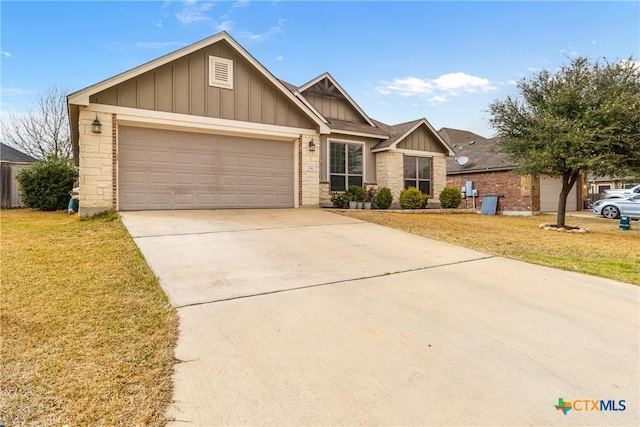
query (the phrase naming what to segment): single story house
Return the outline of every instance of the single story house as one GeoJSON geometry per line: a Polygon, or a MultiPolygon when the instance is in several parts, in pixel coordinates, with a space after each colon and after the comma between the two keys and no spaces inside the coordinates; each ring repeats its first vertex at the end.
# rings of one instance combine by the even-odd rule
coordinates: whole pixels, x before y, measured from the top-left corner
{"type": "Polygon", "coordinates": [[[315,207],[329,205],[331,192],[345,190],[349,185],[389,187],[396,198],[403,188],[413,184],[436,199],[446,183],[446,157],[454,154],[452,148],[424,118],[397,125],[388,125],[370,118],[330,74],[324,73],[298,87],[277,79],[226,32],[223,32],[68,95],[68,110],[76,164],[79,168],[80,215],[85,216],[107,210],[122,210],[315,207]]]}
{"type": "Polygon", "coordinates": [[[630,175],[621,177],[613,176],[597,176],[591,173],[587,175],[588,193],[588,197],[591,202],[604,198],[605,190],[618,189],[626,189],[631,188],[638,184],[640,177],[635,177],[630,175]]]}
{"type": "Polygon", "coordinates": [[[3,143],[0,143],[0,208],[5,209],[23,207],[19,185],[16,179],[16,174],[22,169],[29,166],[36,161],[36,159],[14,148],[3,143]]]}
{"type": "MultiPolygon", "coordinates": [[[[463,188],[469,180],[478,192],[475,208],[480,209],[484,195],[500,195],[498,202],[498,213],[509,215],[528,215],[543,212],[557,212],[558,200],[562,185],[560,179],[546,175],[535,176],[521,176],[514,172],[515,166],[496,150],[496,138],[486,138],[468,131],[443,127],[438,133],[454,150],[456,156],[447,158],[447,185],[463,188]]],[[[587,191],[580,179],[568,195],[566,207],[567,211],[581,210],[583,205],[582,196],[587,191]]],[[[472,207],[473,199],[468,195],[464,202],[468,207],[472,207]]]]}

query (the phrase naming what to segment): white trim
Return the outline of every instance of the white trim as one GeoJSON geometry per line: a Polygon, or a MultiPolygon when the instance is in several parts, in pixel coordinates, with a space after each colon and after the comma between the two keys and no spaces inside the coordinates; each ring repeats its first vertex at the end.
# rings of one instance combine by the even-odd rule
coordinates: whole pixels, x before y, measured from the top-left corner
{"type": "Polygon", "coordinates": [[[195,43],[151,61],[71,94],[67,98],[68,104],[85,106],[89,106],[89,97],[93,95],[130,79],[138,76],[196,51],[223,40],[229,43],[246,60],[260,71],[262,75],[277,87],[282,93],[286,97],[307,113],[309,117],[320,126],[321,133],[330,133],[328,126],[324,123],[281,82],[277,79],[226,32],[223,31],[213,36],[195,43]]]}
{"type": "Polygon", "coordinates": [[[333,129],[332,134],[348,135],[355,136],[372,138],[382,140],[388,140],[390,137],[386,135],[375,134],[363,132],[354,131],[350,131],[337,129],[333,129]]]}
{"type": "MultiPolygon", "coordinates": [[[[327,172],[327,180],[329,183],[329,192],[331,192],[331,174],[330,170],[331,164],[331,155],[330,146],[332,142],[348,144],[359,144],[363,146],[362,153],[362,172],[363,188],[366,181],[366,158],[365,151],[367,143],[363,141],[345,140],[343,139],[327,138],[326,142],[327,164],[326,168],[327,172]]],[[[345,189],[348,188],[348,181],[345,179],[345,189]]],[[[348,169],[345,173],[345,178],[348,173],[348,169]]]]}
{"type": "Polygon", "coordinates": [[[431,125],[425,118],[421,118],[417,123],[404,133],[395,140],[391,145],[377,149],[371,151],[375,152],[379,152],[393,150],[400,151],[403,149],[396,149],[398,143],[405,139],[409,135],[422,125],[425,125],[448,152],[448,156],[453,156],[456,154],[453,150],[449,145],[435,129],[431,125]]]}
{"type": "Polygon", "coordinates": [[[403,153],[401,154],[417,157],[446,157],[446,154],[438,152],[433,152],[416,150],[400,149],[391,150],[391,151],[396,152],[403,153]]]}
{"type": "Polygon", "coordinates": [[[204,133],[214,133],[251,136],[266,136],[275,139],[286,139],[291,140],[298,138],[300,134],[316,134],[314,129],[297,128],[263,124],[233,120],[213,118],[183,114],[162,112],[150,110],[144,110],[127,107],[121,107],[99,104],[90,104],[86,110],[107,113],[116,113],[118,122],[124,125],[163,128],[177,130],[197,130],[204,133]]]}
{"type": "Polygon", "coordinates": [[[372,127],[378,128],[375,124],[364,111],[360,107],[349,95],[338,83],[327,71],[321,75],[301,86],[298,90],[300,93],[314,85],[325,78],[329,79],[339,90],[342,94],[349,102],[362,116],[372,127]]]}

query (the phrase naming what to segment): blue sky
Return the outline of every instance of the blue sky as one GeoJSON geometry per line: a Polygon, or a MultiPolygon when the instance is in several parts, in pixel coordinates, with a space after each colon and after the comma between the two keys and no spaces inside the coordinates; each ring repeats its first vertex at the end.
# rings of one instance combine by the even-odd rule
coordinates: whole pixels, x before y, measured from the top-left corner
{"type": "Polygon", "coordinates": [[[425,116],[435,128],[453,127],[491,136],[486,110],[493,100],[516,94],[515,82],[542,69],[555,70],[577,56],[614,60],[640,57],[640,1],[577,2],[491,1],[408,2],[244,1],[132,1],[17,2],[1,0],[0,5],[1,113],[26,111],[44,89],[56,85],[78,90],[221,31],[226,30],[275,76],[299,86],[328,71],[371,117],[393,125],[425,116]]]}

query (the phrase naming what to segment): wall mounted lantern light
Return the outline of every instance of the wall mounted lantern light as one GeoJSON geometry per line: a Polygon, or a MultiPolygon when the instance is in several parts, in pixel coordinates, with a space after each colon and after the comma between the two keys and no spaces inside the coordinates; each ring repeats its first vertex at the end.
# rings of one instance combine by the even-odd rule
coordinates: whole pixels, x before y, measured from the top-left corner
{"type": "Polygon", "coordinates": [[[99,120],[97,114],[96,117],[94,121],[92,123],[92,132],[95,133],[101,133],[101,129],[102,125],[99,120]]]}
{"type": "Polygon", "coordinates": [[[313,139],[313,137],[309,142],[309,151],[313,152],[314,151],[316,150],[316,145],[313,139]]]}

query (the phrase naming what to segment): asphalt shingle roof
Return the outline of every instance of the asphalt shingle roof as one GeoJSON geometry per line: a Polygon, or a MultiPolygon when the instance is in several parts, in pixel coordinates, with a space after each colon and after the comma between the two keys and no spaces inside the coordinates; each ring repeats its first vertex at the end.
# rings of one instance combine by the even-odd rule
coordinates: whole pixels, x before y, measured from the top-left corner
{"type": "Polygon", "coordinates": [[[495,170],[510,170],[516,167],[504,157],[505,156],[496,150],[496,138],[486,138],[472,132],[449,128],[442,128],[439,133],[443,139],[449,143],[455,153],[455,157],[447,157],[447,174],[454,174],[495,170]],[[469,158],[469,162],[462,167],[456,162],[456,159],[463,156],[469,158]]]}
{"type": "Polygon", "coordinates": [[[32,163],[38,160],[18,150],[3,143],[0,143],[0,161],[22,163],[32,163]]]}

